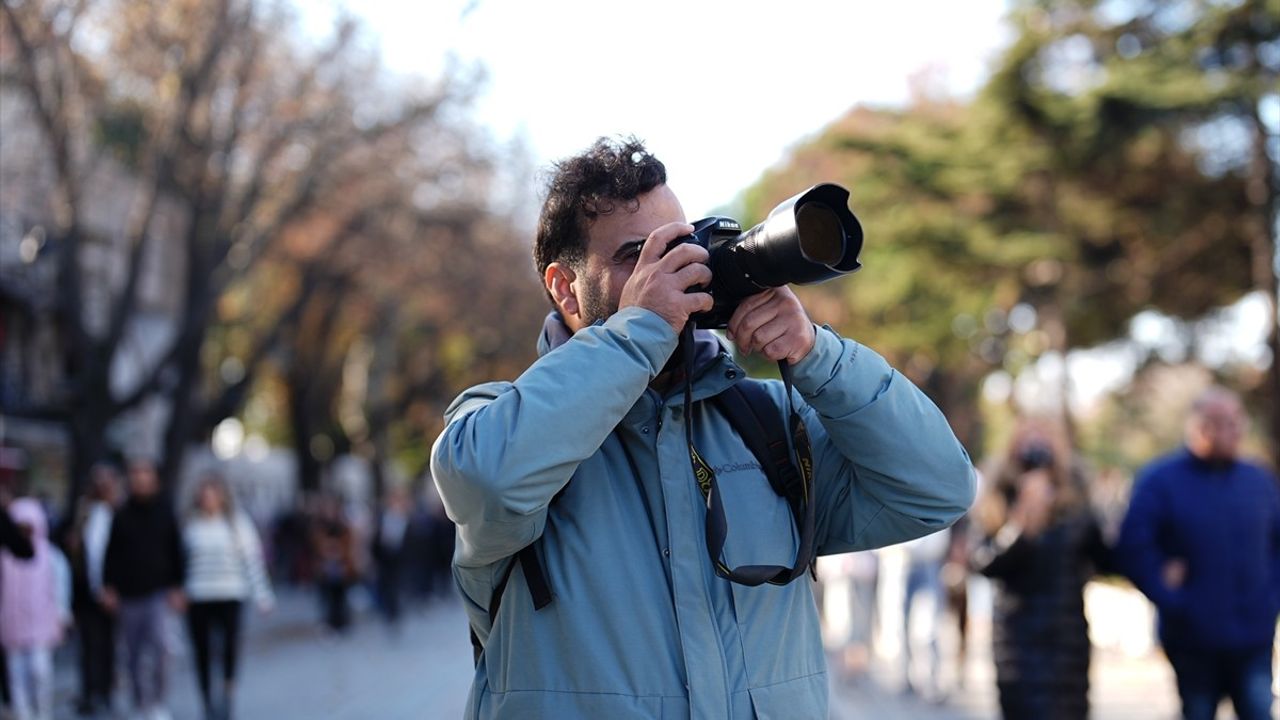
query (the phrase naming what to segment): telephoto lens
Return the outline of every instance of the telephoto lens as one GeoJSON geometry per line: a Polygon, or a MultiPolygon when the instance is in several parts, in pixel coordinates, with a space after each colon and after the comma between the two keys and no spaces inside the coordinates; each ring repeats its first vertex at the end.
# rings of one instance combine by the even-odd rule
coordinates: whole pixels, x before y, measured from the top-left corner
{"type": "Polygon", "coordinates": [[[671,243],[695,243],[707,248],[710,254],[708,264],[714,277],[708,287],[690,290],[710,292],[714,301],[713,310],[692,316],[696,326],[702,328],[724,328],[741,300],[769,288],[790,284],[810,284],[822,282],[858,270],[861,266],[858,260],[863,241],[862,226],[848,207],[849,192],[842,186],[828,183],[816,185],[777,205],[764,221],[743,233],[738,221],[723,217],[708,217],[694,223],[695,231],[671,243]]]}

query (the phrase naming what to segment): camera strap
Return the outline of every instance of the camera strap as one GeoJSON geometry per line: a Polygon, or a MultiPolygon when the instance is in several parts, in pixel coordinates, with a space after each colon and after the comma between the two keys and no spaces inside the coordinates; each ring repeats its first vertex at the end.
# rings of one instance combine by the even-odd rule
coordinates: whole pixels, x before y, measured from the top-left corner
{"type": "MultiPolygon", "coordinates": [[[[784,586],[811,569],[814,557],[815,507],[813,500],[813,466],[811,448],[805,427],[793,404],[791,366],[784,360],[778,363],[785,388],[789,425],[787,453],[772,452],[767,445],[775,440],[768,437],[765,423],[742,396],[727,402],[740,408],[730,407],[727,416],[741,419],[735,426],[744,441],[761,462],[762,468],[776,492],[787,499],[800,537],[800,544],[792,567],[772,565],[748,565],[731,568],[723,561],[723,548],[728,535],[728,524],[714,470],[699,454],[693,444],[692,427],[692,381],[694,358],[693,322],[683,329],[685,387],[684,392],[685,433],[695,480],[706,504],[706,538],[708,554],[718,576],[743,585],[756,586],[766,583],[784,586]],[[776,458],[768,463],[765,458],[776,458]]],[[[733,387],[721,395],[732,395],[733,387]]]]}

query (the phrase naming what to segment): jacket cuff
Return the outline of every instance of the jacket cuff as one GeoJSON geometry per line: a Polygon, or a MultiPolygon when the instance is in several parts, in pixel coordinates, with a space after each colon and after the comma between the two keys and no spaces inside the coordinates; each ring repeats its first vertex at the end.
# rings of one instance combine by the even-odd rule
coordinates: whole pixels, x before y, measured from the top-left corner
{"type": "Polygon", "coordinates": [[[851,414],[873,402],[889,385],[893,371],[884,359],[869,348],[854,341],[842,338],[829,326],[815,327],[815,344],[810,353],[793,367],[793,379],[797,388],[813,406],[821,412],[830,403],[833,410],[839,408],[838,415],[851,414]]]}
{"type": "Polygon", "coordinates": [[[636,306],[629,306],[618,311],[602,322],[582,329],[576,335],[606,332],[619,338],[625,339],[645,357],[652,369],[649,376],[654,377],[664,366],[678,345],[679,335],[666,320],[656,313],[648,309],[636,306]]]}

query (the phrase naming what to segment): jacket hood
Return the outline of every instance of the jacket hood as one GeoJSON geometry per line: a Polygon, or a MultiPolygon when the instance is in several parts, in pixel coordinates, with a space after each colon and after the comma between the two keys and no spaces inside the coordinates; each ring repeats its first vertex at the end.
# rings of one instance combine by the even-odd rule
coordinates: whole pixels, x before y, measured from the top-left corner
{"type": "Polygon", "coordinates": [[[48,535],[48,522],[42,506],[39,501],[32,498],[20,498],[12,502],[8,509],[10,516],[15,523],[29,525],[32,529],[34,538],[46,539],[48,535]]]}

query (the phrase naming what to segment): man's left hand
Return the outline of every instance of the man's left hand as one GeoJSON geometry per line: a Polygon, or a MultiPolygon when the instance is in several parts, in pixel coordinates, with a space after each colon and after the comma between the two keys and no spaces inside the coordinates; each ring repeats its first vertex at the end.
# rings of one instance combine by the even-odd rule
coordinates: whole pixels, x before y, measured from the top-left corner
{"type": "Polygon", "coordinates": [[[764,290],[743,300],[735,311],[728,324],[728,336],[743,353],[759,352],[772,361],[786,360],[793,365],[806,357],[814,346],[816,338],[814,327],[798,299],[787,286],[764,290]]]}

